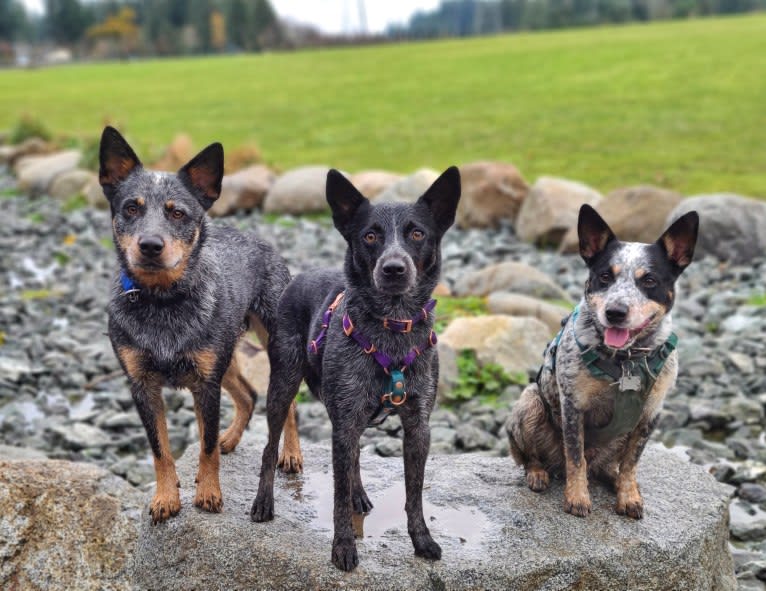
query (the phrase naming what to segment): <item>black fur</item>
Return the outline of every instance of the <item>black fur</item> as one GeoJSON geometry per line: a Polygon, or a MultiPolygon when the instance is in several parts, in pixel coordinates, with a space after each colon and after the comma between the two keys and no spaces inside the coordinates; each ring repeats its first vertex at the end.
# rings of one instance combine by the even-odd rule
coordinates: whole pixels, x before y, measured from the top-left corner
{"type": "MultiPolygon", "coordinates": [[[[351,521],[352,511],[367,512],[372,506],[361,483],[359,464],[359,437],[379,407],[380,400],[389,379],[378,363],[341,330],[342,315],[347,311],[354,324],[372,343],[399,362],[413,348],[427,341],[433,320],[415,324],[410,334],[393,333],[382,326],[384,317],[399,319],[415,316],[430,298],[439,278],[441,262],[440,245],[443,234],[453,222],[460,194],[460,175],[454,166],[446,171],[415,204],[371,204],[338,171],[330,171],[327,178],[327,197],[336,227],[348,242],[344,272],[324,270],[301,274],[290,283],[280,301],[276,332],[269,344],[271,371],[268,399],[269,440],[264,450],[258,493],[250,513],[255,522],[273,519],[273,484],[279,434],[302,378],[314,394],[324,402],[333,426],[334,520],[333,563],[342,570],[352,570],[358,562],[351,521]],[[321,355],[307,353],[307,344],[319,333],[322,315],[338,294],[345,289],[345,296],[333,316],[321,355]]],[[[404,430],[404,458],[408,528],[417,555],[439,559],[442,552],[429,533],[421,511],[424,469],[430,442],[429,417],[434,404],[438,377],[438,359],[435,349],[428,349],[405,371],[408,399],[398,410],[404,430]]]]}

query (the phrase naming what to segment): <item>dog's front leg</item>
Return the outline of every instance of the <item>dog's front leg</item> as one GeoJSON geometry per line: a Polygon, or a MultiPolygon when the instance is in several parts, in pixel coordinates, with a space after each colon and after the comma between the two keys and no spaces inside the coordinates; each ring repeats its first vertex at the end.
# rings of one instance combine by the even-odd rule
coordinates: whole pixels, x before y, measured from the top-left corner
{"type": "Polygon", "coordinates": [[[157,377],[139,381],[133,381],[131,377],[131,393],[138,412],[146,431],[153,454],[154,465],[156,477],[156,492],[150,504],[150,513],[153,524],[160,523],[177,514],[181,507],[178,478],[170,446],[162,390],[161,380],[157,377]]]}
{"type": "Polygon", "coordinates": [[[430,445],[430,431],[427,419],[416,412],[409,414],[402,412],[400,416],[404,430],[403,451],[406,493],[405,509],[407,516],[408,531],[414,546],[416,555],[433,560],[441,559],[441,547],[433,540],[424,518],[422,496],[425,466],[430,445]]]}
{"type": "Polygon", "coordinates": [[[587,470],[587,464],[584,452],[584,419],[583,414],[576,406],[571,392],[562,392],[562,426],[564,443],[566,474],[566,482],[564,494],[564,510],[576,516],[585,517],[591,512],[591,502],[588,489],[587,470]]]}
{"type": "Polygon", "coordinates": [[[658,421],[659,415],[657,414],[649,420],[642,420],[636,428],[630,433],[623,449],[620,465],[620,469],[615,484],[617,495],[616,512],[621,515],[626,515],[635,519],[641,519],[643,515],[643,500],[641,496],[636,476],[638,461],[658,421]]]}
{"type": "Polygon", "coordinates": [[[223,502],[219,479],[220,457],[219,433],[221,382],[205,382],[193,389],[194,399],[200,438],[200,444],[199,467],[196,480],[197,486],[194,505],[206,511],[218,513],[222,510],[223,502]]]}
{"type": "Polygon", "coordinates": [[[332,450],[334,485],[334,537],[332,549],[332,562],[338,568],[345,571],[351,571],[359,564],[352,523],[352,500],[351,496],[352,482],[352,472],[354,465],[354,448],[359,446],[359,433],[353,429],[339,428],[333,421],[332,450]]]}

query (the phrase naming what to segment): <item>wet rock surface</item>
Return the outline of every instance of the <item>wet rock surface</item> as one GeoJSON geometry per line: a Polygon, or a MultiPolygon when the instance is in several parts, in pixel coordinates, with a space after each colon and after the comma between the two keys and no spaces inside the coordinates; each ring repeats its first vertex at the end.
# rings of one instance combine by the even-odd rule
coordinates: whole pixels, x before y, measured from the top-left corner
{"type": "Polygon", "coordinates": [[[727,548],[727,503],[730,490],[698,467],[683,462],[657,447],[649,448],[638,475],[646,501],[645,519],[636,521],[614,514],[614,494],[599,486],[592,486],[594,513],[584,520],[564,513],[561,503],[563,487],[559,481],[541,495],[527,489],[522,472],[507,459],[464,455],[456,457],[434,456],[427,462],[423,512],[433,536],[443,549],[442,561],[431,562],[415,557],[406,526],[402,460],[361,454],[362,478],[374,507],[371,513],[355,520],[360,566],[348,575],[331,565],[332,519],[332,483],[330,449],[325,445],[304,445],[305,474],[276,477],[274,521],[254,524],[248,514],[257,486],[257,475],[264,437],[261,419],[234,454],[223,458],[220,476],[225,506],[222,514],[206,514],[191,506],[197,454],[191,447],[179,462],[183,509],[177,517],[159,526],[151,526],[148,515],[143,515],[132,575],[137,587],[171,589],[213,588],[246,589],[258,588],[299,589],[547,589],[720,590],[735,589],[732,561],[727,548]]]}

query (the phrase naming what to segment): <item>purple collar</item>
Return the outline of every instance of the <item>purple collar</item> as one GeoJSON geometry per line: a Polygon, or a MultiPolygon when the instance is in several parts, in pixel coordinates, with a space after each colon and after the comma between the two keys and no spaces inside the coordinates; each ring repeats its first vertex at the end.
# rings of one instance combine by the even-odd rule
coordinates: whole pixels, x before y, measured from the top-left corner
{"type": "MultiPolygon", "coordinates": [[[[431,298],[416,316],[406,319],[395,319],[383,318],[383,328],[402,334],[410,333],[414,324],[425,321],[436,306],[437,301],[431,298]]],[[[372,354],[376,359],[386,370],[392,363],[391,358],[384,353],[377,351],[374,346],[364,335],[354,330],[354,326],[347,312],[343,318],[343,328],[346,335],[351,336],[364,349],[366,354],[372,354]]],[[[308,349],[309,353],[318,354],[327,333],[333,313],[340,304],[346,292],[340,292],[333,302],[323,314],[321,329],[316,338],[310,342],[308,349]]],[[[404,358],[405,367],[409,366],[420,353],[427,348],[435,345],[437,340],[435,333],[431,330],[427,344],[420,348],[416,347],[404,358]]]]}
{"type": "MultiPolygon", "coordinates": [[[[376,361],[384,370],[388,374],[391,368],[394,364],[394,360],[386,353],[377,349],[376,347],[366,336],[356,329],[347,312],[343,316],[342,322],[344,333],[353,339],[363,350],[365,354],[372,355],[376,361]]],[[[409,367],[419,355],[429,348],[437,345],[437,337],[435,332],[430,330],[427,342],[419,347],[414,346],[404,358],[401,363],[400,369],[403,371],[409,367]]],[[[432,300],[434,304],[431,309],[435,306],[436,302],[432,300]]]]}

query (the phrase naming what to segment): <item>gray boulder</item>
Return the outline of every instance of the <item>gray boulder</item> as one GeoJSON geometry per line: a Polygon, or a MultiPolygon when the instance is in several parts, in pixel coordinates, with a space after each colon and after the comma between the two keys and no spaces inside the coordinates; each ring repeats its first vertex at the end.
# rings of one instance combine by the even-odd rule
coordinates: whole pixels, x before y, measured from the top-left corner
{"type": "Polygon", "coordinates": [[[719,259],[737,263],[745,263],[762,256],[766,250],[766,202],[760,201],[734,194],[712,194],[694,196],[683,200],[669,215],[665,225],[669,225],[679,217],[689,211],[696,210],[700,216],[700,226],[695,255],[711,255],[719,259]]]}
{"type": "Polygon", "coordinates": [[[488,297],[487,305],[489,312],[493,314],[504,314],[514,316],[524,316],[537,318],[546,324],[553,333],[558,332],[561,324],[561,320],[571,312],[570,308],[550,303],[540,299],[519,294],[503,292],[494,292],[488,297]]]}
{"type": "Polygon", "coordinates": [[[356,173],[352,175],[350,180],[359,191],[367,198],[373,200],[384,191],[398,181],[402,180],[402,175],[384,170],[364,170],[356,173]]]}
{"type": "Polygon", "coordinates": [[[249,211],[261,206],[267,193],[275,181],[276,177],[275,173],[265,165],[254,165],[223,177],[221,194],[210,209],[209,214],[214,217],[229,215],[239,210],[249,211]]]}
{"type": "Polygon", "coordinates": [[[489,162],[481,161],[460,166],[461,186],[461,196],[456,217],[456,224],[460,227],[467,228],[474,227],[479,228],[496,227],[503,221],[514,222],[528,191],[528,185],[516,167],[511,164],[500,162],[489,162]]]}
{"type": "Polygon", "coordinates": [[[541,177],[534,183],[522,204],[516,219],[515,228],[518,235],[521,240],[543,246],[559,246],[566,232],[576,225],[580,206],[585,203],[595,206],[602,200],[601,193],[579,182],[551,177],[541,177]]]}
{"type": "Polygon", "coordinates": [[[498,364],[510,375],[527,375],[535,372],[541,361],[541,353],[553,333],[545,324],[535,318],[500,315],[487,315],[472,317],[459,317],[452,320],[440,336],[438,345],[440,353],[450,348],[455,355],[464,350],[474,350],[479,365],[498,364]]]}
{"type": "Polygon", "coordinates": [[[82,154],[79,150],[73,149],[42,156],[29,156],[19,159],[16,163],[14,169],[17,175],[18,186],[20,190],[36,195],[47,192],[52,182],[58,175],[75,169],[81,160],[82,154]]]}
{"type": "Polygon", "coordinates": [[[464,274],[459,278],[454,287],[453,291],[456,296],[461,297],[470,295],[477,296],[485,296],[493,292],[502,291],[517,293],[533,297],[569,301],[568,295],[553,279],[543,272],[527,264],[513,261],[507,261],[490,265],[482,269],[464,274]]]}
{"type": "Polygon", "coordinates": [[[291,214],[296,215],[329,211],[325,195],[326,179],[329,168],[325,166],[306,166],[291,170],[278,177],[264,198],[263,207],[265,213],[291,214]]]}
{"type": "MultiPolygon", "coordinates": [[[[679,193],[653,186],[645,185],[614,190],[596,206],[596,210],[607,222],[618,238],[623,241],[651,243],[657,240],[666,227],[667,216],[681,202],[682,197],[679,193]]],[[[560,253],[576,253],[579,249],[577,228],[573,226],[566,234],[559,248],[560,253]]]]}
{"type": "Polygon", "coordinates": [[[90,188],[96,186],[100,187],[97,174],[90,171],[79,168],[63,172],[55,177],[48,188],[48,194],[54,198],[63,201],[79,194],[85,195],[90,188]]]}
{"type": "Polygon", "coordinates": [[[352,573],[342,573],[331,564],[332,520],[332,482],[330,448],[325,445],[304,445],[305,473],[299,476],[277,475],[275,483],[275,520],[265,524],[252,523],[248,514],[257,486],[264,431],[251,429],[235,453],[222,458],[221,481],[225,501],[223,514],[208,514],[191,507],[198,449],[190,448],[179,462],[183,508],[180,514],[161,526],[152,526],[144,513],[133,568],[133,581],[138,588],[173,590],[200,589],[435,589],[529,589],[734,590],[735,584],[727,531],[729,487],[718,483],[700,467],[682,462],[667,452],[651,446],[645,453],[638,473],[647,508],[642,522],[614,514],[614,494],[597,484],[592,485],[594,513],[584,520],[567,514],[562,509],[562,484],[556,481],[547,493],[535,494],[526,487],[522,470],[508,458],[490,458],[472,454],[430,457],[426,469],[424,499],[426,521],[444,553],[441,561],[431,562],[415,557],[406,527],[402,459],[361,455],[364,484],[375,507],[368,516],[356,520],[360,566],[352,573]]]}
{"type": "Polygon", "coordinates": [[[123,480],[104,470],[92,465],[50,460],[0,461],[0,588],[11,590],[129,590],[133,588],[127,576],[127,568],[137,535],[142,494],[123,480]]]}
{"type": "Polygon", "coordinates": [[[416,171],[416,172],[395,182],[390,185],[376,196],[375,201],[380,202],[399,202],[414,203],[433,183],[438,178],[439,173],[433,170],[424,168],[416,171]]]}

